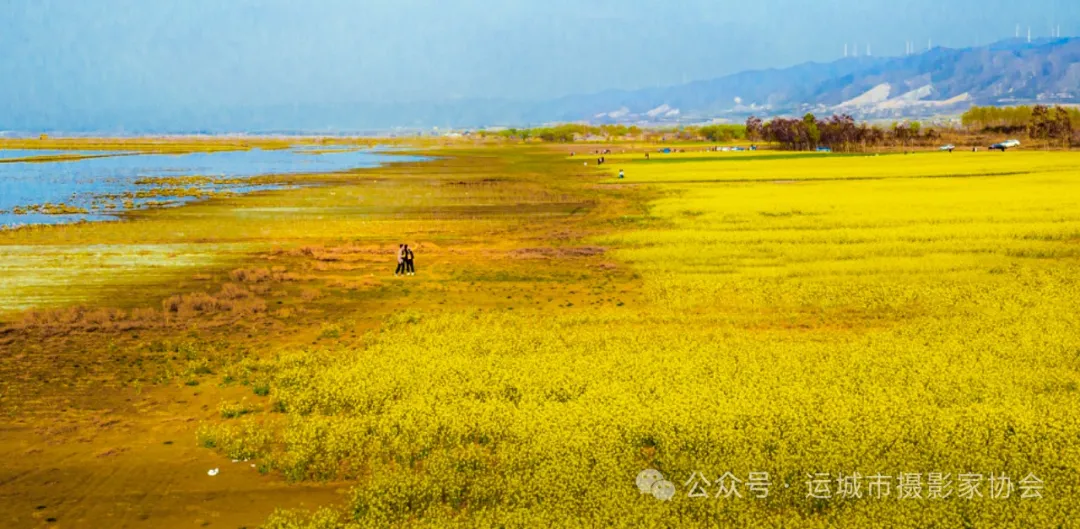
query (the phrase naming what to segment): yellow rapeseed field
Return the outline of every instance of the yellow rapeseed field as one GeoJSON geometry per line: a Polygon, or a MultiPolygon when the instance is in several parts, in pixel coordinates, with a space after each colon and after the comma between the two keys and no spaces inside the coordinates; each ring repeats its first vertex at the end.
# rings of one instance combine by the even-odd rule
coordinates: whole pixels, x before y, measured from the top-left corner
{"type": "Polygon", "coordinates": [[[612,154],[606,165],[611,175],[579,184],[628,193],[645,185],[660,192],[645,214],[615,219],[612,229],[586,241],[638,275],[644,301],[589,309],[484,310],[466,307],[399,312],[359,347],[317,346],[241,365],[236,376],[249,379],[258,394],[244,402],[265,410],[205,425],[200,442],[294,480],[348,480],[353,486],[345,505],[313,513],[279,512],[266,527],[1022,527],[1070,527],[1080,513],[1080,154],[1037,152],[840,156],[697,152],[668,155],[612,154]]]}

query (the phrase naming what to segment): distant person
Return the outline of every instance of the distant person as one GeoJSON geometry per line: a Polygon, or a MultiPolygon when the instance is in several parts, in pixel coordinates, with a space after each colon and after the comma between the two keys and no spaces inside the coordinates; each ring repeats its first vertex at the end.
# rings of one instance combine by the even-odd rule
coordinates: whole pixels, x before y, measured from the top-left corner
{"type": "Polygon", "coordinates": [[[650,157],[650,155],[647,151],[645,154],[645,158],[647,161],[650,157]]]}
{"type": "Polygon", "coordinates": [[[618,178],[620,179],[623,179],[624,177],[624,170],[622,169],[619,170],[619,174],[618,178]]]}
{"type": "Polygon", "coordinates": [[[399,244],[399,248],[397,252],[397,267],[394,274],[396,276],[404,273],[406,268],[405,267],[405,244],[399,244]]]}
{"type": "Polygon", "coordinates": [[[415,275],[414,258],[414,254],[407,244],[404,247],[404,258],[406,269],[407,275],[415,275]]]}

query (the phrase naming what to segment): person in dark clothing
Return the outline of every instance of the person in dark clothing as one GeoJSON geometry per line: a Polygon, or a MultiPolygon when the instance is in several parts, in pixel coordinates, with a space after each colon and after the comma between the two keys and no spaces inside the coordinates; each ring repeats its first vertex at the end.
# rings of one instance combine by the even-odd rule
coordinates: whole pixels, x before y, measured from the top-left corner
{"type": "Polygon", "coordinates": [[[415,275],[414,258],[414,254],[407,244],[404,247],[405,252],[404,259],[405,259],[406,273],[409,275],[415,275]]]}
{"type": "Polygon", "coordinates": [[[406,269],[405,258],[405,244],[399,244],[399,248],[397,254],[397,267],[394,274],[396,276],[404,273],[406,269]]]}

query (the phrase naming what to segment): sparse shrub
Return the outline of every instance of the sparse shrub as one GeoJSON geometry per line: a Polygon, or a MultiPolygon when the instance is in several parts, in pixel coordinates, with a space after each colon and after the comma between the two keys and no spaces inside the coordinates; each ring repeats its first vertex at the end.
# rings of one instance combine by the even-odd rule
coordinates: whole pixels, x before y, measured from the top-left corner
{"type": "Polygon", "coordinates": [[[251,293],[264,296],[271,292],[271,288],[270,285],[264,284],[253,284],[248,287],[248,289],[251,293]]]}
{"type": "Polygon", "coordinates": [[[219,412],[222,418],[229,419],[237,418],[255,411],[254,408],[250,407],[247,402],[242,400],[243,401],[232,403],[224,402],[219,405],[219,412]]]}
{"type": "Polygon", "coordinates": [[[252,292],[245,287],[232,283],[227,283],[221,286],[221,289],[217,297],[229,300],[233,300],[246,299],[252,297],[252,292]]]}
{"type": "Polygon", "coordinates": [[[340,338],[342,333],[342,329],[339,325],[335,324],[330,324],[324,323],[321,328],[321,331],[319,335],[319,339],[335,339],[340,338]]]}
{"type": "Polygon", "coordinates": [[[135,322],[146,323],[154,323],[161,319],[160,313],[155,309],[148,307],[140,307],[132,310],[130,319],[135,322]]]}
{"type": "Polygon", "coordinates": [[[257,283],[271,280],[273,276],[270,270],[265,268],[260,268],[246,269],[242,268],[231,271],[230,275],[231,279],[236,282],[243,283],[257,283]]]}
{"type": "Polygon", "coordinates": [[[204,358],[200,358],[200,359],[189,361],[186,372],[193,375],[209,375],[214,373],[210,365],[208,359],[204,358]]]}
{"type": "Polygon", "coordinates": [[[201,314],[209,313],[217,310],[219,305],[216,298],[204,292],[197,292],[189,294],[173,295],[162,302],[162,307],[165,312],[183,316],[190,316],[201,314]]]}

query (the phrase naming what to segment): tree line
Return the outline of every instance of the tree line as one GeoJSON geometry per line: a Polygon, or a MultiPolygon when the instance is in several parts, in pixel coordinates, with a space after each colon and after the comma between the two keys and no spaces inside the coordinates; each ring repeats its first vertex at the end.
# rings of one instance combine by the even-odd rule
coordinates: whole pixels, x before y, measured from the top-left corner
{"type": "Polygon", "coordinates": [[[916,121],[895,122],[887,126],[858,122],[851,115],[843,114],[821,119],[810,112],[801,118],[774,118],[766,122],[753,115],[743,124],[716,124],[647,129],[631,125],[594,125],[574,123],[532,128],[512,128],[496,131],[478,131],[481,136],[526,141],[533,139],[546,142],[567,143],[592,138],[614,139],[631,138],[649,141],[707,141],[720,143],[741,140],[774,143],[787,150],[813,150],[823,147],[840,152],[854,152],[883,147],[924,147],[938,144],[944,140],[981,133],[1004,134],[1024,134],[1032,139],[1050,142],[1060,142],[1067,147],[1071,144],[1080,144],[1080,109],[1055,106],[1036,105],[1008,107],[972,107],[960,117],[963,128],[949,127],[940,128],[926,127],[916,121]]]}
{"type": "Polygon", "coordinates": [[[775,118],[766,122],[753,115],[746,121],[746,135],[749,140],[775,143],[789,150],[813,150],[823,147],[842,152],[860,151],[868,148],[884,146],[912,146],[940,140],[941,136],[937,130],[923,127],[919,122],[898,122],[887,128],[866,123],[859,123],[850,115],[834,115],[826,119],[820,119],[808,112],[803,118],[775,118]]]}
{"type": "Polygon", "coordinates": [[[585,124],[570,123],[551,126],[530,128],[509,128],[493,132],[489,131],[478,131],[481,136],[494,136],[506,139],[514,139],[524,141],[534,138],[547,142],[567,143],[591,136],[609,138],[637,137],[642,134],[642,130],[637,126],[617,125],[619,124],[597,126],[585,124]]]}
{"type": "Polygon", "coordinates": [[[1063,132],[1067,116],[1070,131],[1080,129],[1080,109],[1057,106],[1051,108],[1044,105],[1034,106],[990,107],[972,107],[961,116],[961,124],[969,131],[979,132],[1019,134],[1026,133],[1038,138],[1051,129],[1058,128],[1057,132],[1063,132]],[[1048,126],[1055,121],[1059,124],[1048,126]]]}

